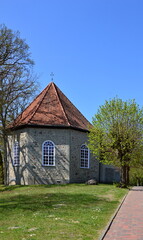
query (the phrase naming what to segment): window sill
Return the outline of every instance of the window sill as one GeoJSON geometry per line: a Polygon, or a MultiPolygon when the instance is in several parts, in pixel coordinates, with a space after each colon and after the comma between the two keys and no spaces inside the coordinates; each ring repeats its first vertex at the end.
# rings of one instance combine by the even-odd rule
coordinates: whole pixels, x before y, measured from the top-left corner
{"type": "Polygon", "coordinates": [[[43,165],[42,163],[42,167],[55,167],[55,165],[43,165]]]}
{"type": "Polygon", "coordinates": [[[91,167],[79,167],[82,169],[89,169],[91,167]]]}

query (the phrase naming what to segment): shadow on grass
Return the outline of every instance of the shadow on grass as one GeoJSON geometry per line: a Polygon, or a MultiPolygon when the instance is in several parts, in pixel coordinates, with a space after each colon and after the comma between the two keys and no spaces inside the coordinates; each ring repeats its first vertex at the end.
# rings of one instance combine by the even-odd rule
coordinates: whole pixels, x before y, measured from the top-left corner
{"type": "MultiPolygon", "coordinates": [[[[54,209],[62,207],[62,209],[64,208],[65,210],[69,208],[71,209],[89,208],[93,207],[107,203],[111,202],[105,198],[99,198],[95,196],[89,194],[83,193],[85,194],[74,194],[66,193],[68,194],[62,193],[53,193],[37,194],[39,193],[32,195],[28,194],[28,195],[21,194],[14,196],[7,196],[6,198],[0,199],[0,208],[3,213],[6,214],[8,213],[8,215],[13,214],[14,209],[15,210],[21,210],[33,212],[40,211],[45,211],[54,209]]],[[[112,201],[113,204],[115,204],[119,201],[112,201]]]]}
{"type": "MultiPolygon", "coordinates": [[[[58,186],[62,187],[66,186],[67,187],[69,185],[69,186],[73,184],[65,184],[55,185],[57,184],[53,185],[55,184],[51,185],[53,184],[45,185],[47,184],[43,185],[45,184],[40,185],[40,184],[38,185],[11,185],[7,186],[3,185],[0,185],[0,192],[10,191],[14,191],[15,189],[28,188],[31,186],[33,189],[41,187],[42,188],[54,188],[54,187],[56,188],[58,186]]],[[[78,186],[78,184],[75,185],[78,186]]],[[[79,185],[80,187],[80,184],[79,185]]]]}
{"type": "Polygon", "coordinates": [[[28,186],[22,185],[12,185],[8,186],[0,185],[0,192],[11,191],[15,190],[15,189],[27,187],[28,186]]]}

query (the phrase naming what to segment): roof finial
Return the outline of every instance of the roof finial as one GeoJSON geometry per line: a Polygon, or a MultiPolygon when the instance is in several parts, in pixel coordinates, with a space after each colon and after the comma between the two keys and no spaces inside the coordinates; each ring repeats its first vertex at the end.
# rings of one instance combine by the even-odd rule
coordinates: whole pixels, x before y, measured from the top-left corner
{"type": "Polygon", "coordinates": [[[53,82],[54,73],[52,71],[50,75],[51,77],[51,81],[53,82]]]}

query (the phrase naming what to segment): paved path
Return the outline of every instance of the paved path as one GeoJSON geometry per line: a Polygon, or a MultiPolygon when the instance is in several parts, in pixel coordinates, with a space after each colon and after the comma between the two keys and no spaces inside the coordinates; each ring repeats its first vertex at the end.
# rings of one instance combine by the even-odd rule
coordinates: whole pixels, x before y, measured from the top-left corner
{"type": "Polygon", "coordinates": [[[143,187],[135,187],[131,190],[130,190],[124,202],[116,216],[112,223],[111,227],[110,228],[104,238],[104,240],[143,240],[143,187]]]}

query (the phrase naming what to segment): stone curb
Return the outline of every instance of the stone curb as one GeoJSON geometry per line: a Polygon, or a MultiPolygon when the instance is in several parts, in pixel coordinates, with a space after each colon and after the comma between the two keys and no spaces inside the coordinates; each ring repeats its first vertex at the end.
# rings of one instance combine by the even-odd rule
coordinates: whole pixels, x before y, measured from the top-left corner
{"type": "Polygon", "coordinates": [[[115,211],[113,215],[109,221],[107,225],[103,231],[101,235],[98,240],[103,240],[111,226],[113,221],[115,218],[120,209],[124,202],[129,192],[123,197],[123,198],[119,206],[118,207],[115,211]]]}

